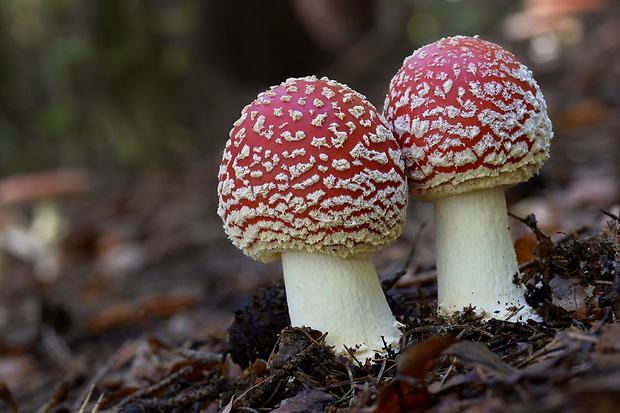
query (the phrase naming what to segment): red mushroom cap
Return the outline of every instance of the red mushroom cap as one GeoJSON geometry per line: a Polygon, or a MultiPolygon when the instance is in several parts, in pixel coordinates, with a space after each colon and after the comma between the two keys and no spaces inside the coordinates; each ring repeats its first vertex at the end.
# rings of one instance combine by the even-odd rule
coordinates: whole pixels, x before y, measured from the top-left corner
{"type": "Polygon", "coordinates": [[[546,113],[546,102],[530,71],[509,52],[496,44],[473,37],[459,36],[440,40],[417,50],[405,60],[403,65],[392,80],[384,107],[384,116],[403,149],[412,194],[425,201],[432,201],[448,195],[503,185],[511,185],[527,180],[537,172],[548,155],[550,140],[552,136],[551,123],[546,113]]]}
{"type": "Polygon", "coordinates": [[[287,81],[260,94],[254,102],[245,107],[230,133],[220,168],[218,192],[220,201],[218,213],[224,222],[224,227],[232,242],[249,256],[266,262],[278,259],[281,251],[292,250],[318,251],[343,257],[373,254],[400,234],[405,217],[407,190],[400,150],[395,139],[374,107],[363,96],[344,85],[326,78],[306,77],[287,81]]]}

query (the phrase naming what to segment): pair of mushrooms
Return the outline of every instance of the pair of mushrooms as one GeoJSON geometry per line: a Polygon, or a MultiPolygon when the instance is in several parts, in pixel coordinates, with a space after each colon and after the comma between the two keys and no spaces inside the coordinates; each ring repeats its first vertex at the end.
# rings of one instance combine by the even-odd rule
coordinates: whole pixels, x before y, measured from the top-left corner
{"type": "Polygon", "coordinates": [[[356,348],[355,356],[363,360],[388,347],[398,347],[401,331],[388,306],[371,257],[399,236],[405,219],[408,195],[434,203],[437,251],[439,313],[450,315],[470,305],[487,317],[505,318],[510,314],[521,320],[538,317],[523,299],[524,287],[513,281],[519,272],[510,236],[503,188],[526,180],[537,172],[548,155],[551,126],[544,99],[530,71],[502,47],[475,37],[458,36],[437,41],[414,51],[391,81],[382,116],[364,96],[335,81],[313,77],[291,79],[260,94],[254,102],[245,107],[230,133],[219,172],[219,215],[232,242],[248,256],[266,262],[281,258],[291,324],[328,332],[326,340],[339,353],[345,353],[345,347],[356,348]]]}

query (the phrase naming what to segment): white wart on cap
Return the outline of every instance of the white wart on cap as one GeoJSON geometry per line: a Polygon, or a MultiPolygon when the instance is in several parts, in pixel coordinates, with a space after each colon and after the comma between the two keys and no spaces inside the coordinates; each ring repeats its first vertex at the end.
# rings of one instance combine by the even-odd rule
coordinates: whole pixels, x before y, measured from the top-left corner
{"type": "Polygon", "coordinates": [[[397,347],[401,333],[385,299],[371,257],[399,236],[405,219],[407,200],[407,188],[400,148],[378,112],[365,98],[345,85],[325,78],[305,77],[287,81],[260,94],[255,101],[246,107],[231,131],[219,172],[219,214],[224,223],[224,229],[234,244],[250,257],[266,262],[282,258],[289,313],[293,326],[308,326],[328,333],[327,341],[340,354],[345,347],[358,347],[357,358],[364,359],[383,349],[385,341],[389,347],[397,347]]]}

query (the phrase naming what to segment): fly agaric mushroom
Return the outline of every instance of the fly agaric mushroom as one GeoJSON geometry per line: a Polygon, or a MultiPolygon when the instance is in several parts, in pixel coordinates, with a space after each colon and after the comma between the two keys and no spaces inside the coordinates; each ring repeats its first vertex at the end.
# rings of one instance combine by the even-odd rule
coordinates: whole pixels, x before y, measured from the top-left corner
{"type": "Polygon", "coordinates": [[[416,50],[392,79],[384,107],[384,116],[403,148],[411,194],[426,202],[433,202],[436,234],[439,312],[448,315],[471,305],[488,317],[505,318],[520,308],[517,319],[538,318],[524,300],[524,287],[518,281],[519,271],[509,229],[504,188],[525,181],[538,171],[548,154],[552,133],[545,100],[530,71],[510,53],[496,44],[473,37],[459,36],[440,40],[416,50]]]}
{"type": "Polygon", "coordinates": [[[378,112],[363,96],[344,85],[332,80],[313,77],[291,79],[260,94],[254,102],[245,107],[230,133],[219,172],[219,214],[224,223],[224,229],[234,244],[250,257],[267,263],[281,258],[290,317],[292,326],[308,326],[328,333],[326,341],[338,353],[345,353],[343,346],[352,347],[359,345],[356,355],[363,359],[384,348],[384,343],[396,348],[401,335],[398,323],[389,309],[371,257],[399,236],[406,215],[407,191],[403,160],[396,141],[378,112]]]}

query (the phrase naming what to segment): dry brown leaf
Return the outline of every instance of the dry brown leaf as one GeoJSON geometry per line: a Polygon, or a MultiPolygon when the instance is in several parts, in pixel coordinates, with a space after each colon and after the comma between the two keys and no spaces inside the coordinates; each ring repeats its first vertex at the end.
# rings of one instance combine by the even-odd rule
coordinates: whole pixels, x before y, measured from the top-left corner
{"type": "Polygon", "coordinates": [[[182,293],[172,293],[168,294],[156,295],[146,297],[138,304],[132,302],[122,301],[110,304],[97,313],[92,316],[88,323],[88,329],[92,332],[100,332],[123,327],[133,324],[138,323],[142,317],[168,317],[180,312],[191,308],[195,305],[196,297],[190,294],[182,293]]]}
{"type": "Polygon", "coordinates": [[[603,100],[598,98],[594,98],[592,99],[585,99],[573,104],[560,113],[555,116],[554,127],[561,129],[572,129],[581,127],[585,127],[602,122],[611,112],[611,106],[603,100]]]}
{"type": "Polygon", "coordinates": [[[620,352],[620,324],[607,324],[602,327],[599,339],[598,346],[598,350],[602,352],[620,352]]]}
{"type": "Polygon", "coordinates": [[[277,408],[271,411],[271,413],[291,413],[311,411],[316,411],[323,408],[328,402],[333,401],[333,396],[320,390],[312,389],[299,392],[295,396],[282,401],[280,407],[277,408]]]}
{"type": "Polygon", "coordinates": [[[397,372],[398,376],[411,377],[422,381],[435,361],[442,353],[446,349],[457,342],[455,338],[451,336],[443,336],[441,337],[432,337],[405,349],[401,352],[397,360],[397,372]]]}
{"type": "Polygon", "coordinates": [[[404,413],[412,411],[412,409],[420,409],[426,406],[430,403],[430,397],[426,386],[415,386],[412,383],[405,380],[396,378],[382,387],[377,405],[373,408],[369,410],[365,410],[364,413],[404,413]]]}
{"type": "Polygon", "coordinates": [[[595,288],[593,285],[585,285],[574,279],[562,277],[555,277],[550,281],[549,285],[552,291],[552,300],[553,304],[569,312],[574,312],[588,304],[593,297],[593,293],[595,288]]]}
{"type": "Polygon", "coordinates": [[[503,378],[517,373],[519,370],[502,361],[498,355],[490,350],[484,343],[469,341],[461,341],[452,345],[445,350],[443,354],[456,356],[463,364],[470,366],[481,368],[487,373],[499,378],[503,378]]]}
{"type": "Polygon", "coordinates": [[[534,260],[538,256],[533,252],[537,244],[536,236],[532,233],[528,233],[520,237],[515,240],[514,245],[515,250],[518,264],[521,265],[530,261],[534,260]]]}
{"type": "Polygon", "coordinates": [[[82,169],[61,169],[57,170],[51,170],[20,175],[13,175],[0,180],[0,201],[3,205],[22,202],[26,202],[44,198],[59,197],[88,191],[92,189],[92,178],[89,171],[82,169]]]}
{"type": "Polygon", "coordinates": [[[122,327],[134,323],[138,320],[139,313],[136,307],[130,303],[124,302],[116,302],[107,306],[93,316],[88,323],[88,331],[96,333],[112,329],[122,327]]]}

